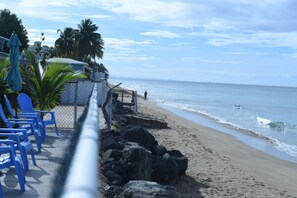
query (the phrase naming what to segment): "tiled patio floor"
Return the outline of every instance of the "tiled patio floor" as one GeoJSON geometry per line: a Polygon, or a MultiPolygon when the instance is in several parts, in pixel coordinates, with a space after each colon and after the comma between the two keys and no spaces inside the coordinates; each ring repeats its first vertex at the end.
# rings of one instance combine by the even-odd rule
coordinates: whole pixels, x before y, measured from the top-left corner
{"type": "Polygon", "coordinates": [[[5,198],[16,198],[20,197],[25,198],[34,198],[38,197],[45,198],[50,197],[53,185],[53,181],[55,177],[64,153],[68,149],[65,149],[68,145],[70,141],[73,131],[69,130],[61,130],[61,135],[57,136],[55,132],[52,128],[47,128],[47,136],[44,143],[42,145],[43,147],[40,153],[37,152],[35,143],[32,144],[35,148],[35,154],[37,166],[33,165],[30,154],[28,155],[29,161],[29,171],[25,173],[26,179],[26,191],[21,193],[16,175],[15,169],[13,168],[2,171],[2,175],[0,176],[3,192],[5,198]]]}

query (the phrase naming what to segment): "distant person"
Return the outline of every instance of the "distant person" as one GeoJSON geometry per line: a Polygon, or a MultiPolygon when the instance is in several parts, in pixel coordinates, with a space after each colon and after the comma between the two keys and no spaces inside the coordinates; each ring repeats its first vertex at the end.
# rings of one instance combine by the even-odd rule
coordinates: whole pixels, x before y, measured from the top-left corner
{"type": "Polygon", "coordinates": [[[144,98],[146,101],[147,97],[147,91],[145,91],[144,94],[144,98]]]}

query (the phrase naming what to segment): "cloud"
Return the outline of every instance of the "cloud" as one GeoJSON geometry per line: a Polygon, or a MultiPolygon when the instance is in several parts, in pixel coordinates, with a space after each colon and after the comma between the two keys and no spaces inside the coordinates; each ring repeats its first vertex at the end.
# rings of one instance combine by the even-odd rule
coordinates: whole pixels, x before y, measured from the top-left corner
{"type": "Polygon", "coordinates": [[[96,14],[92,15],[87,15],[84,17],[89,18],[102,19],[109,18],[112,16],[106,15],[101,15],[96,14]]]}
{"type": "Polygon", "coordinates": [[[254,32],[220,32],[208,31],[210,32],[204,31],[206,32],[195,32],[190,33],[190,35],[195,36],[205,37],[209,40],[207,42],[212,45],[216,46],[220,46],[238,44],[251,44],[260,46],[273,47],[282,47],[297,48],[297,32],[254,32]]]}
{"type": "Polygon", "coordinates": [[[227,64],[238,64],[241,62],[236,61],[232,61],[218,60],[214,60],[208,59],[196,58],[186,57],[182,59],[184,60],[182,61],[189,62],[196,62],[211,63],[227,64]]]}
{"type": "Polygon", "coordinates": [[[147,40],[143,41],[137,41],[129,39],[125,39],[111,38],[104,38],[105,46],[111,49],[124,50],[131,50],[131,47],[140,46],[146,46],[151,45],[157,42],[147,40]]]}
{"type": "MultiPolygon", "coordinates": [[[[98,0],[102,6],[102,8],[117,14],[127,14],[130,18],[134,20],[162,24],[167,26],[180,27],[190,28],[195,26],[196,20],[191,17],[194,11],[191,7],[199,7],[199,4],[192,4],[187,2],[181,1],[173,1],[151,0],[150,1],[144,0],[98,0]]],[[[200,10],[204,10],[201,7],[200,10]]]]}
{"type": "Polygon", "coordinates": [[[126,63],[136,62],[145,61],[153,60],[154,58],[153,56],[149,56],[144,54],[133,53],[129,53],[122,52],[118,53],[105,53],[104,56],[104,60],[107,61],[115,62],[126,63]]]}
{"type": "Polygon", "coordinates": [[[171,38],[178,38],[182,37],[178,34],[172,32],[160,30],[157,31],[143,32],[139,34],[146,36],[151,36],[158,37],[169,38],[173,39],[171,38]]]}
{"type": "Polygon", "coordinates": [[[246,55],[251,54],[247,52],[243,52],[239,51],[240,52],[223,52],[223,54],[236,55],[246,55]]]}

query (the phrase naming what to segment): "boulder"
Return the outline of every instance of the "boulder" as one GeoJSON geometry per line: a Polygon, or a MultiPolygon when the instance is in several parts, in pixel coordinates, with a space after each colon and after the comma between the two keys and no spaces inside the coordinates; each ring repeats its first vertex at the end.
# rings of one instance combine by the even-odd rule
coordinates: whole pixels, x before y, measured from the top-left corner
{"type": "Polygon", "coordinates": [[[108,149],[108,150],[104,152],[103,157],[104,160],[107,160],[109,158],[113,158],[117,160],[121,158],[122,156],[122,151],[114,149],[108,149]]]}
{"type": "Polygon", "coordinates": [[[123,135],[127,140],[132,142],[136,142],[142,145],[147,149],[149,150],[155,145],[157,145],[157,141],[155,140],[154,136],[149,133],[148,131],[143,128],[139,126],[134,126],[130,125],[123,129],[123,135]]]}
{"type": "Polygon", "coordinates": [[[167,153],[162,156],[153,156],[152,173],[152,181],[154,181],[163,184],[167,184],[176,179],[179,171],[179,168],[177,164],[173,158],[167,153]]]}
{"type": "Polygon", "coordinates": [[[108,170],[107,172],[106,170],[105,176],[111,184],[118,185],[122,184],[122,177],[116,173],[110,170],[108,170]]]}
{"type": "Polygon", "coordinates": [[[185,174],[185,173],[188,167],[188,158],[185,157],[180,151],[176,150],[170,150],[172,151],[167,151],[167,152],[170,156],[170,157],[174,159],[174,160],[178,166],[179,169],[178,174],[180,176],[186,175],[185,174]]]}
{"type": "Polygon", "coordinates": [[[159,185],[159,184],[155,182],[145,181],[131,181],[125,185],[123,191],[121,195],[121,197],[128,198],[177,198],[179,197],[174,187],[165,185],[159,185]]]}
{"type": "Polygon", "coordinates": [[[123,158],[126,162],[127,170],[126,175],[127,173],[126,178],[128,181],[131,180],[150,180],[151,178],[152,155],[151,152],[137,144],[137,143],[130,142],[128,143],[127,143],[125,148],[123,151],[123,158]]]}
{"type": "Polygon", "coordinates": [[[112,133],[104,133],[101,137],[101,148],[103,152],[107,151],[109,149],[123,150],[124,148],[124,144],[125,140],[119,136],[116,135],[112,133]]]}
{"type": "Polygon", "coordinates": [[[156,145],[152,147],[151,151],[153,155],[157,155],[161,156],[165,154],[167,151],[166,147],[162,145],[156,145]]]}

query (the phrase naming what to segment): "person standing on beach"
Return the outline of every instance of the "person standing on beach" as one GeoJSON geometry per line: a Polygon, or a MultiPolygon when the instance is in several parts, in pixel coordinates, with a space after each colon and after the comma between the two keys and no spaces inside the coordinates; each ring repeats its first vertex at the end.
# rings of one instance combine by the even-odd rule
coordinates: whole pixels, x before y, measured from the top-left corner
{"type": "Polygon", "coordinates": [[[144,98],[146,101],[147,97],[147,91],[145,91],[144,94],[144,98]]]}

